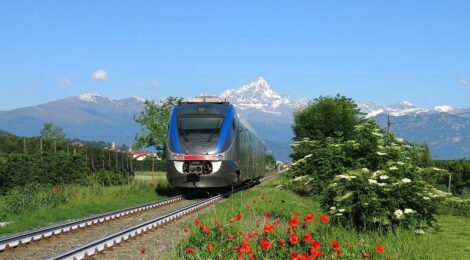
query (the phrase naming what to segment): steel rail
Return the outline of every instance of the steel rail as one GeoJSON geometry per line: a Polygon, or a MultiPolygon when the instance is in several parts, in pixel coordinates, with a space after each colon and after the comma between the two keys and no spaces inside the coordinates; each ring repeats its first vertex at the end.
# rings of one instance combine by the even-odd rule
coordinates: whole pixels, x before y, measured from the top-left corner
{"type": "Polygon", "coordinates": [[[173,197],[157,201],[136,206],[90,217],[45,228],[29,231],[0,239],[0,252],[1,252],[8,248],[13,248],[23,244],[26,244],[56,235],[70,231],[115,219],[128,215],[147,210],[153,208],[183,200],[183,195],[179,195],[173,197]]]}
{"type": "MultiPolygon", "coordinates": [[[[48,258],[49,260],[64,259],[69,259],[76,260],[90,257],[115,245],[160,226],[164,224],[205,207],[223,198],[232,193],[233,192],[227,192],[209,198],[203,201],[189,205],[153,219],[116,233],[96,240],[87,244],[48,258]]],[[[235,192],[249,188],[255,185],[253,182],[232,191],[235,192]]],[[[263,179],[260,182],[273,178],[275,176],[268,176],[263,179]]]]}

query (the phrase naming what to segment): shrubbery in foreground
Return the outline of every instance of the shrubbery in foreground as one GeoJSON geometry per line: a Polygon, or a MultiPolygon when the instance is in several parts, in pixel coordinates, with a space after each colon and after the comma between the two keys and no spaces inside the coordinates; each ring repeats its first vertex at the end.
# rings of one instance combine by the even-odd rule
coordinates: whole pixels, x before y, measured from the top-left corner
{"type": "Polygon", "coordinates": [[[294,154],[298,157],[302,154],[303,158],[293,163],[292,168],[288,173],[294,179],[286,186],[302,194],[314,195],[319,194],[323,195],[322,203],[325,210],[329,210],[334,221],[351,224],[360,229],[379,228],[387,229],[400,226],[421,232],[434,221],[433,215],[436,211],[441,200],[446,194],[438,191],[423,180],[423,175],[432,173],[445,174],[447,172],[436,168],[426,169],[416,166],[416,162],[423,157],[423,152],[420,147],[412,143],[404,141],[391,135],[387,135],[370,120],[356,126],[354,130],[353,139],[344,140],[340,137],[336,138],[328,138],[323,142],[306,139],[296,142],[292,145],[294,154]]]}

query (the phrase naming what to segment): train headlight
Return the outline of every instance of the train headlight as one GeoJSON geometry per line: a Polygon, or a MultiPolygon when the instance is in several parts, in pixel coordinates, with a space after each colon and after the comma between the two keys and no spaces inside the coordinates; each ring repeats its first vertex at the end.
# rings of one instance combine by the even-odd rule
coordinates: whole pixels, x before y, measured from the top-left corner
{"type": "Polygon", "coordinates": [[[182,156],[181,154],[177,156],[178,161],[179,160],[182,160],[183,158],[183,154],[182,156]]]}

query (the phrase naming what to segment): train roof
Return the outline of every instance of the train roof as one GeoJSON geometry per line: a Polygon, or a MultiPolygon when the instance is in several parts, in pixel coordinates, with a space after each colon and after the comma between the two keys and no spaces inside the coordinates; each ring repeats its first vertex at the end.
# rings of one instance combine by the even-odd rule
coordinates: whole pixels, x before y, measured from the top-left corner
{"type": "Polygon", "coordinates": [[[227,105],[230,103],[226,100],[222,100],[220,97],[216,96],[198,96],[190,98],[189,98],[179,103],[182,104],[192,104],[203,103],[220,104],[227,105]]]}

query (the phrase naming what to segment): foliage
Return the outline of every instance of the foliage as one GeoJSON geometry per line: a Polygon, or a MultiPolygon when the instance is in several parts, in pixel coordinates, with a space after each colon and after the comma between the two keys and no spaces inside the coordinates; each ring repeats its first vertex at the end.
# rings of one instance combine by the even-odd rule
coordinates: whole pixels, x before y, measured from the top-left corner
{"type": "Polygon", "coordinates": [[[164,159],[165,159],[164,153],[166,148],[168,124],[172,108],[182,100],[181,98],[170,97],[158,104],[153,101],[146,100],[144,109],[139,116],[134,116],[134,121],[142,126],[141,131],[135,138],[134,147],[154,147],[157,151],[161,151],[164,159]]]}
{"type": "Polygon", "coordinates": [[[40,136],[45,140],[57,140],[64,141],[66,136],[62,128],[59,126],[52,123],[45,123],[40,131],[40,136]]]}
{"type": "Polygon", "coordinates": [[[271,167],[269,168],[274,169],[276,166],[276,161],[274,155],[270,154],[266,154],[265,158],[265,162],[266,166],[271,167]]]}
{"type": "MultiPolygon", "coordinates": [[[[434,161],[435,166],[446,170],[452,174],[452,179],[451,192],[456,195],[462,195],[463,191],[466,189],[470,191],[470,160],[462,159],[458,160],[439,161],[439,160],[434,161]]],[[[448,178],[441,178],[436,180],[436,183],[444,185],[447,185],[448,178]]]]}
{"type": "MultiPolygon", "coordinates": [[[[338,95],[334,97],[325,96],[321,96],[309,103],[307,107],[301,110],[296,111],[294,115],[294,120],[293,129],[296,141],[308,138],[315,140],[324,140],[328,137],[342,136],[346,139],[350,139],[352,137],[354,126],[363,121],[362,114],[354,101],[344,96],[338,95]]],[[[294,160],[301,159],[293,157],[294,160]]]]}
{"type": "Polygon", "coordinates": [[[63,185],[58,185],[54,186],[50,185],[42,185],[35,183],[30,183],[21,187],[16,187],[8,191],[4,196],[0,197],[0,221],[5,220],[7,214],[19,214],[28,210],[36,210],[43,207],[53,207],[65,202],[66,198],[63,192],[63,185]]]}
{"type": "Polygon", "coordinates": [[[28,138],[21,138],[14,136],[0,138],[0,194],[4,194],[9,190],[18,186],[24,186],[30,183],[47,184],[53,185],[58,184],[90,184],[99,183],[104,185],[125,183],[132,174],[132,165],[127,154],[100,148],[81,146],[73,146],[64,142],[48,140],[43,141],[41,151],[40,139],[36,137],[28,138]]]}
{"type": "Polygon", "coordinates": [[[425,182],[423,177],[435,173],[446,175],[445,171],[435,168],[420,168],[414,164],[417,158],[423,158],[424,149],[414,144],[384,133],[374,122],[368,120],[355,126],[350,139],[328,137],[323,141],[304,139],[296,142],[292,145],[294,157],[304,157],[292,164],[289,174],[294,179],[289,183],[291,188],[302,194],[323,194],[322,204],[326,211],[331,209],[335,221],[343,223],[350,223],[357,228],[366,229],[379,227],[385,229],[401,226],[418,230],[432,224],[439,200],[444,195],[425,182]]]}

